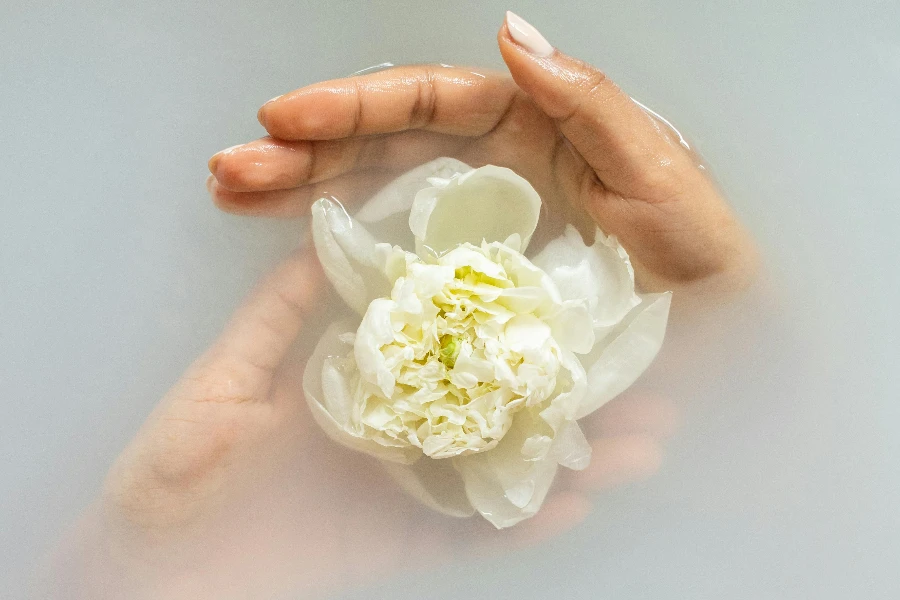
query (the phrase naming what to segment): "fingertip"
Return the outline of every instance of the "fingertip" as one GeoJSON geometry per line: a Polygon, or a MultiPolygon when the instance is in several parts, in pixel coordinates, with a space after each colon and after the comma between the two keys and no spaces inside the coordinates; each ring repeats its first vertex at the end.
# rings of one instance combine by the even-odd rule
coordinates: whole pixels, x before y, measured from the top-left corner
{"type": "Polygon", "coordinates": [[[283,95],[279,95],[265,102],[259,109],[257,114],[257,118],[260,124],[265,128],[266,126],[266,119],[267,107],[268,107],[283,97],[283,95]]]}
{"type": "Polygon", "coordinates": [[[500,32],[501,47],[504,41],[514,45],[521,50],[536,58],[548,58],[554,54],[555,49],[537,29],[523,18],[511,11],[507,11],[500,32]]]}
{"type": "Polygon", "coordinates": [[[218,162],[220,158],[220,153],[215,153],[208,161],[208,169],[211,174],[215,175],[218,162]]]}

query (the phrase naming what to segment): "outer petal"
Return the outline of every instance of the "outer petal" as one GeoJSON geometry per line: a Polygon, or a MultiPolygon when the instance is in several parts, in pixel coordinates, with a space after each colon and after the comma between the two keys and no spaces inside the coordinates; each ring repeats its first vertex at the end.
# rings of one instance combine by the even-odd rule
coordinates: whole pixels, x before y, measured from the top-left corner
{"type": "Polygon", "coordinates": [[[303,379],[303,387],[307,402],[314,418],[319,425],[331,439],[345,446],[386,461],[409,464],[421,457],[421,451],[416,448],[388,447],[354,434],[348,423],[349,411],[354,375],[352,363],[336,364],[336,358],[346,356],[349,350],[349,344],[342,342],[339,336],[354,329],[347,323],[334,323],[324,334],[307,364],[303,379]]]}
{"type": "Polygon", "coordinates": [[[560,465],[573,470],[582,470],[588,466],[592,453],[592,449],[577,422],[571,420],[557,435],[553,448],[553,455],[560,465]]]}
{"type": "Polygon", "coordinates": [[[452,459],[463,479],[467,496],[473,507],[498,529],[508,527],[532,516],[539,510],[549,490],[558,467],[555,453],[551,451],[543,459],[535,460],[530,454],[530,443],[526,443],[541,426],[539,418],[525,413],[518,413],[512,427],[496,448],[486,452],[452,459]]]}
{"type": "Polygon", "coordinates": [[[671,291],[666,293],[644,295],[642,303],[600,344],[589,354],[581,358],[587,372],[587,391],[575,417],[582,418],[612,399],[631,385],[649,366],[661,347],[665,332],[671,300],[671,291]]]}
{"type": "Polygon", "coordinates": [[[437,460],[424,458],[409,466],[388,462],[381,463],[394,480],[411,496],[425,505],[447,516],[460,517],[468,517],[473,515],[475,511],[465,494],[463,481],[449,460],[437,460]]]}
{"type": "Polygon", "coordinates": [[[418,166],[399,176],[380,190],[366,202],[356,214],[357,220],[367,223],[376,223],[397,214],[408,212],[412,206],[414,197],[419,191],[432,185],[428,180],[435,177],[449,179],[457,175],[471,171],[472,167],[454,158],[446,157],[440,157],[429,162],[418,166]]]}
{"type": "Polygon", "coordinates": [[[614,237],[607,237],[598,228],[593,246],[586,246],[577,230],[570,224],[563,235],[549,243],[532,262],[545,271],[556,284],[564,300],[586,300],[594,322],[595,329],[604,330],[616,325],[629,311],[641,302],[635,291],[634,272],[627,254],[614,237]]]}
{"type": "Polygon", "coordinates": [[[348,215],[341,205],[330,199],[322,198],[312,205],[312,221],[313,239],[317,254],[327,276],[343,299],[355,310],[362,315],[371,299],[388,295],[390,291],[392,282],[386,274],[387,264],[396,262],[394,254],[404,254],[400,249],[378,243],[361,224],[348,215]]]}
{"type": "Polygon", "coordinates": [[[387,366],[385,357],[380,349],[394,340],[394,332],[391,316],[392,311],[396,308],[396,303],[392,300],[385,298],[380,298],[375,300],[370,304],[356,333],[354,348],[354,355],[357,368],[365,380],[380,388],[385,397],[392,398],[395,382],[395,377],[387,366]]]}
{"type": "Polygon", "coordinates": [[[410,212],[409,226],[416,239],[419,254],[426,246],[439,255],[465,242],[480,246],[482,242],[503,242],[514,234],[519,234],[523,252],[537,225],[541,204],[540,197],[529,182],[509,169],[490,165],[448,179],[432,179],[433,186],[417,192],[410,212]]]}

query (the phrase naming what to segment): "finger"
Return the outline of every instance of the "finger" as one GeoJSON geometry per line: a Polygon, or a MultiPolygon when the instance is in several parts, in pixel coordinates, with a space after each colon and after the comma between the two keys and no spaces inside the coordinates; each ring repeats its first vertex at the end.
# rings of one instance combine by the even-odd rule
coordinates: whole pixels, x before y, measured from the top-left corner
{"type": "Polygon", "coordinates": [[[393,68],[376,73],[319,83],[293,91],[266,103],[258,113],[259,121],[273,137],[288,140],[325,140],[418,129],[463,136],[478,136],[490,131],[502,118],[516,93],[516,87],[508,77],[490,73],[479,73],[468,69],[427,65],[416,65],[393,68]]]}
{"type": "Polygon", "coordinates": [[[272,376],[297,338],[307,314],[316,308],[316,301],[323,288],[323,273],[312,248],[307,247],[289,258],[262,280],[250,297],[236,312],[220,337],[200,361],[203,369],[215,371],[221,367],[229,372],[246,375],[243,379],[236,378],[236,384],[243,388],[243,395],[252,396],[260,386],[268,385],[272,376]]]}
{"type": "Polygon", "coordinates": [[[407,169],[437,157],[453,153],[465,143],[465,139],[422,131],[411,131],[388,136],[371,136],[342,140],[308,141],[286,141],[268,137],[227,149],[216,154],[209,161],[209,169],[222,187],[236,192],[284,190],[330,179],[351,171],[378,168],[407,169]]]}
{"type": "Polygon", "coordinates": [[[592,441],[592,453],[590,465],[582,471],[569,473],[571,488],[584,491],[598,491],[633,482],[644,480],[657,472],[662,462],[662,448],[657,440],[648,435],[623,435],[614,437],[602,438],[592,441]]]}
{"type": "Polygon", "coordinates": [[[281,218],[295,218],[309,215],[311,203],[323,197],[335,197],[347,206],[360,203],[397,176],[400,171],[374,171],[361,171],[337,177],[317,183],[304,185],[297,188],[267,191],[235,192],[224,187],[212,175],[207,178],[207,188],[215,204],[225,212],[247,216],[261,216],[281,218]]]}
{"type": "Polygon", "coordinates": [[[664,124],[634,102],[600,71],[553,48],[534,28],[510,12],[498,35],[501,52],[516,83],[549,115],[591,168],[581,183],[583,208],[608,233],[615,234],[630,253],[642,286],[648,290],[668,290],[707,279],[710,291],[729,291],[743,288],[752,280],[756,263],[753,245],[704,171],[696,167],[696,158],[664,124]]]}
{"type": "Polygon", "coordinates": [[[681,146],[673,141],[664,128],[600,71],[590,65],[554,49],[534,28],[512,13],[508,13],[507,20],[498,34],[500,49],[514,80],[549,116],[557,121],[562,132],[593,169],[605,186],[627,195],[651,196],[644,189],[666,182],[673,171],[684,167],[693,168],[688,155],[681,146]]]}

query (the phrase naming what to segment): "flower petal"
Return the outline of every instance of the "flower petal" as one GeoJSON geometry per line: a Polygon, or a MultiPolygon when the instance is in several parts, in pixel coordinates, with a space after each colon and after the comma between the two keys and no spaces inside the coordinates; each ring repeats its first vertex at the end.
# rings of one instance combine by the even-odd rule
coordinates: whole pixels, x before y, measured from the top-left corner
{"type": "Polygon", "coordinates": [[[551,328],[553,338],[564,348],[574,353],[583,354],[590,352],[595,343],[595,335],[592,316],[587,307],[587,302],[568,300],[563,303],[561,310],[546,320],[551,328]]]}
{"type": "Polygon", "coordinates": [[[592,452],[592,449],[578,423],[570,420],[557,435],[553,447],[554,456],[560,465],[573,470],[582,470],[589,465],[592,452]]]}
{"type": "Polygon", "coordinates": [[[385,461],[381,463],[392,478],[411,496],[426,506],[448,516],[457,517],[471,517],[475,511],[467,497],[462,479],[449,460],[438,460],[423,458],[411,465],[404,465],[385,461]]]}
{"type": "Polygon", "coordinates": [[[432,179],[433,187],[422,189],[416,194],[409,217],[409,226],[416,239],[416,248],[421,256],[426,247],[438,255],[466,242],[479,245],[483,242],[503,242],[516,233],[520,236],[522,251],[526,248],[539,219],[541,199],[529,182],[509,169],[488,165],[448,179],[432,179]]]}
{"type": "Polygon", "coordinates": [[[595,330],[607,329],[617,324],[629,311],[640,303],[640,297],[635,293],[634,274],[628,255],[614,237],[607,237],[597,228],[593,246],[586,246],[577,230],[570,224],[563,235],[549,243],[532,262],[546,272],[555,283],[564,300],[587,300],[589,310],[593,318],[595,330]]]}
{"type": "Polygon", "coordinates": [[[539,419],[526,413],[518,413],[512,427],[496,448],[487,452],[459,457],[453,460],[465,483],[466,494],[473,507],[498,529],[511,526],[534,515],[543,503],[557,470],[557,461],[551,450],[544,459],[534,460],[532,438],[540,426],[539,419]]]}
{"type": "Polygon", "coordinates": [[[391,217],[396,214],[408,212],[412,206],[414,197],[419,191],[433,185],[427,180],[434,178],[450,179],[456,175],[472,171],[472,167],[454,158],[446,157],[440,157],[429,162],[418,166],[399,176],[380,190],[366,202],[356,214],[356,218],[361,222],[368,223],[375,223],[391,217]]]}
{"type": "Polygon", "coordinates": [[[312,229],[315,248],[326,275],[345,302],[360,314],[364,313],[370,300],[377,297],[386,296],[390,291],[392,283],[386,275],[388,264],[396,263],[397,255],[402,255],[403,251],[385,244],[378,244],[365,228],[348,214],[339,203],[323,197],[312,205],[312,229]]]}
{"type": "Polygon", "coordinates": [[[396,305],[395,301],[385,298],[378,298],[371,302],[356,333],[354,344],[354,354],[359,372],[364,379],[374,385],[378,386],[386,398],[392,398],[395,382],[395,377],[388,367],[385,356],[381,351],[381,347],[394,341],[394,331],[390,316],[396,305]]]}
{"type": "Polygon", "coordinates": [[[347,343],[340,338],[353,329],[348,323],[336,323],[331,325],[320,340],[306,367],[303,378],[304,395],[314,418],[329,438],[347,447],[386,461],[409,464],[421,457],[421,451],[417,448],[405,448],[384,446],[372,440],[355,435],[348,426],[349,409],[352,404],[351,394],[353,377],[352,364],[341,364],[340,369],[333,359],[346,355],[349,349],[347,343]]]}
{"type": "Polygon", "coordinates": [[[587,371],[587,392],[575,416],[579,419],[591,413],[629,387],[649,366],[661,347],[665,332],[671,300],[671,292],[644,295],[641,304],[590,353],[581,359],[587,371]]]}

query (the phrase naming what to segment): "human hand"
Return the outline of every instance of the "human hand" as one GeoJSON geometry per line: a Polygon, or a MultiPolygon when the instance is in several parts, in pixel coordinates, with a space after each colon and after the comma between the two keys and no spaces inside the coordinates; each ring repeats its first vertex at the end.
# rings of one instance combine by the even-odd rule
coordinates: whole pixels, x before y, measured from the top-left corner
{"type": "Polygon", "coordinates": [[[590,430],[595,460],[590,468],[562,481],[537,517],[509,531],[497,532],[480,519],[461,521],[435,514],[406,498],[372,458],[346,450],[326,439],[309,416],[300,383],[306,354],[297,342],[306,320],[327,300],[321,271],[310,249],[298,253],[269,275],[233,318],[221,336],[166,395],[109,472],[102,495],[57,554],[57,574],[66,598],[248,598],[299,590],[311,594],[336,586],[356,584],[406,568],[434,565],[461,557],[515,548],[547,538],[578,523],[589,511],[588,492],[646,477],[659,466],[661,441],[672,431],[673,414],[667,403],[646,395],[624,403],[618,399],[602,410],[590,430]]]}
{"type": "MultiPolygon", "coordinates": [[[[589,510],[588,492],[647,476],[659,466],[662,442],[671,433],[675,417],[670,401],[631,392],[599,410],[587,428],[594,451],[591,468],[562,479],[538,516],[510,530],[496,533],[479,520],[457,521],[431,513],[402,496],[371,459],[329,443],[308,418],[300,383],[305,354],[295,348],[305,316],[326,294],[315,260],[303,254],[288,261],[262,284],[219,339],[166,396],[110,472],[101,501],[89,512],[60,556],[69,564],[76,555],[87,597],[120,596],[123,588],[134,598],[245,597],[294,589],[314,590],[348,580],[356,582],[410,566],[410,555],[429,565],[489,548],[506,549],[543,539],[577,523],[589,510]]],[[[594,221],[619,238],[632,255],[640,284],[646,289],[741,288],[752,272],[753,248],[695,157],[674,131],[638,106],[596,70],[557,51],[543,58],[514,42],[505,24],[498,39],[514,81],[498,74],[431,66],[405,67],[303,88],[264,105],[259,118],[272,136],[220,153],[210,160],[210,191],[219,206],[234,213],[288,216],[306,215],[310,203],[326,192],[353,202],[408,168],[439,156],[452,156],[474,166],[490,163],[512,168],[530,180],[550,208],[542,222],[594,221]]]]}
{"type": "MultiPolygon", "coordinates": [[[[399,67],[372,74],[314,84],[266,102],[257,117],[271,136],[215,154],[210,161],[210,192],[220,208],[235,213],[286,216],[307,215],[310,203],[326,192],[351,201],[411,167],[440,156],[450,156],[476,167],[487,163],[508,167],[530,180],[549,209],[542,226],[591,220],[618,237],[632,258],[639,284],[647,291],[680,290],[674,301],[713,290],[726,292],[745,287],[755,273],[755,250],[697,157],[673,128],[625,94],[600,71],[551,47],[528,25],[512,14],[498,33],[500,50],[512,76],[460,68],[426,65],[399,67]],[[511,34],[515,32],[531,46],[518,43],[511,34]]],[[[593,233],[593,223],[582,231],[593,233]]]]}

